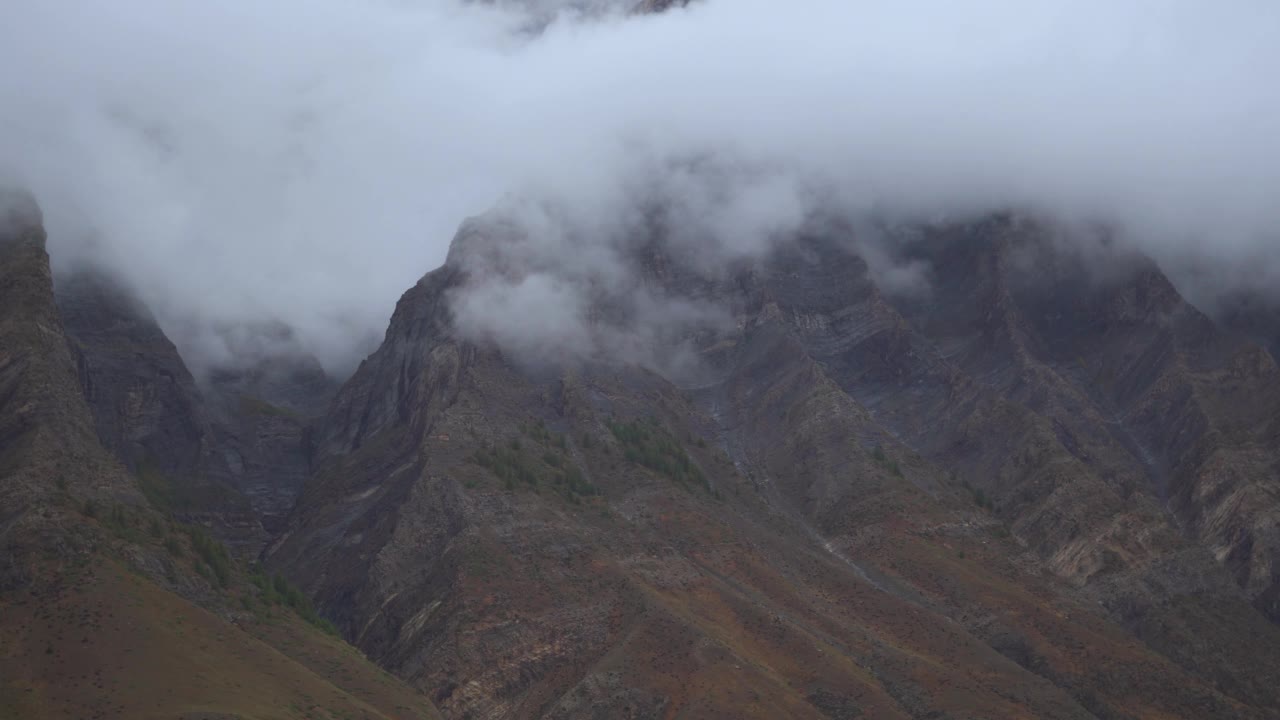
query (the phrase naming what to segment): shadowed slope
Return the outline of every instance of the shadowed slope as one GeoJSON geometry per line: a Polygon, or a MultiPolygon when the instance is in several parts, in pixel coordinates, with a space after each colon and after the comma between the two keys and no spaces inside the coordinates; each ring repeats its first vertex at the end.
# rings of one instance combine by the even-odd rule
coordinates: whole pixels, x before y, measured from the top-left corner
{"type": "Polygon", "coordinates": [[[431,703],[383,673],[347,645],[302,622],[303,616],[321,625],[295,590],[246,573],[202,528],[180,525],[148,506],[124,469],[100,446],[56,306],[38,210],[28,198],[0,203],[0,515],[0,716],[19,718],[433,718],[431,703]]]}

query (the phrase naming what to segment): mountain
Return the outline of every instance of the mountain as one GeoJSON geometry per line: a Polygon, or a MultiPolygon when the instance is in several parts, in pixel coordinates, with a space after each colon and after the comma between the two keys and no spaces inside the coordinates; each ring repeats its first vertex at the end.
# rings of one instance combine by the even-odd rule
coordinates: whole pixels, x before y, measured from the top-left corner
{"type": "MultiPolygon", "coordinates": [[[[925,269],[928,293],[884,293],[851,235],[802,238],[763,262],[710,274],[690,271],[657,236],[639,244],[631,260],[644,285],[671,297],[729,308],[733,322],[688,333],[702,367],[697,382],[678,384],[652,369],[620,361],[530,362],[459,333],[449,304],[480,272],[466,258],[492,254],[507,228],[475,222],[460,232],[448,261],[401,297],[381,346],[341,390],[316,434],[315,469],[284,532],[269,549],[266,562],[297,581],[351,641],[382,665],[430,694],[449,717],[1275,717],[1280,645],[1274,615],[1276,365],[1266,352],[1190,307],[1151,261],[1102,243],[1105,277],[1045,223],[998,215],[981,221],[903,230],[903,259],[925,269]]],[[[598,322],[608,323],[614,299],[603,291],[598,322]]]]}
{"type": "MultiPolygon", "coordinates": [[[[200,459],[198,414],[191,408],[189,377],[167,341],[143,321],[112,326],[129,346],[85,354],[69,339],[55,297],[39,210],[29,196],[0,195],[0,542],[0,718],[435,718],[430,701],[382,672],[351,647],[327,633],[305,599],[282,578],[268,578],[257,568],[239,563],[201,525],[185,523],[152,501],[140,469],[120,462],[149,456],[166,469],[200,459]]],[[[116,295],[106,293],[98,318],[110,319],[116,295]]],[[[94,308],[63,306],[73,321],[94,308]]]]}
{"type": "MultiPolygon", "coordinates": [[[[57,279],[56,297],[100,441],[141,480],[145,491],[185,519],[211,524],[217,537],[252,556],[258,553],[290,508],[309,470],[309,434],[311,421],[322,413],[337,387],[314,359],[301,353],[256,356],[247,367],[214,368],[204,382],[197,381],[150,311],[117,280],[92,270],[82,270],[57,279]]],[[[280,346],[288,340],[288,328],[271,327],[263,329],[280,346]]]]}
{"type": "MultiPolygon", "coordinates": [[[[117,280],[90,272],[52,278],[37,208],[25,199],[6,202],[0,269],[0,531],[5,550],[0,575],[0,712],[16,717],[428,717],[473,718],[755,717],[840,718],[1278,718],[1280,673],[1277,585],[1280,371],[1265,345],[1267,313],[1206,315],[1185,300],[1156,264],[1103,234],[1007,213],[963,222],[876,229],[891,257],[863,231],[835,228],[790,240],[762,259],[714,267],[692,262],[658,224],[622,251],[627,280],[592,285],[588,333],[605,340],[592,352],[521,353],[460,326],[456,309],[467,293],[529,270],[504,260],[519,231],[490,217],[463,226],[444,266],[427,274],[398,301],[382,344],[340,387],[303,353],[249,354],[245,364],[194,375],[150,312],[117,280]],[[716,312],[665,318],[654,307],[714,307],[716,312]]],[[[289,347],[289,330],[265,322],[260,347],[289,347]]]]}

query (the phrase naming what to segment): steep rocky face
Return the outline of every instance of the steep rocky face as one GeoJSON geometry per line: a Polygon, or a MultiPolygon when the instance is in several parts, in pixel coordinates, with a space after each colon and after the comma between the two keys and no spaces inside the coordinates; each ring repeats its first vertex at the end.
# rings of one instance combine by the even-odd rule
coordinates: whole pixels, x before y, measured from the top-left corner
{"type": "Polygon", "coordinates": [[[264,527],[271,533],[279,532],[307,477],[311,466],[313,423],[324,411],[338,388],[313,357],[300,354],[266,356],[247,368],[213,370],[204,391],[212,415],[218,444],[224,449],[235,486],[246,495],[264,527]]]}
{"type": "Polygon", "coordinates": [[[1251,339],[1267,349],[1276,358],[1280,358],[1280,297],[1270,288],[1240,290],[1209,298],[1206,310],[1221,326],[1251,339]]]}
{"type": "MultiPolygon", "coordinates": [[[[154,432],[134,433],[144,415],[106,415],[86,402],[73,353],[58,311],[38,210],[30,198],[0,195],[0,649],[0,717],[79,720],[88,717],[297,717],[300,713],[399,720],[439,717],[429,701],[384,673],[272,596],[276,584],[249,577],[202,529],[177,523],[149,507],[132,476],[114,457],[154,439],[154,432]],[[111,454],[98,442],[98,432],[120,443],[111,454]],[[95,429],[95,416],[108,427],[95,429]]],[[[129,326],[118,335],[154,354],[166,344],[143,326],[129,326]]],[[[174,394],[147,395],[148,384],[134,385],[144,409],[159,407],[174,394]]],[[[92,376],[115,382],[123,381],[95,365],[92,376]]],[[[134,360],[154,369],[159,357],[134,360]]],[[[305,609],[293,590],[293,604],[305,609]]]]}
{"type": "Polygon", "coordinates": [[[1055,242],[1047,227],[1004,225],[987,230],[984,237],[930,238],[926,242],[949,249],[934,258],[935,298],[903,309],[914,324],[940,347],[959,348],[954,362],[980,383],[1050,421],[1061,446],[1130,502],[1158,502],[1235,576],[1238,584],[1268,613],[1275,594],[1276,508],[1277,459],[1271,438],[1280,409],[1280,375],[1273,360],[1262,347],[1220,327],[1185,301],[1155,265],[1117,249],[1093,249],[1103,257],[1084,257],[1078,243],[1055,242]]]}
{"type": "Polygon", "coordinates": [[[881,294],[863,262],[842,243],[814,240],[792,247],[767,263],[713,278],[698,277],[652,250],[637,266],[672,294],[715,299],[737,316],[733,328],[693,335],[705,364],[697,388],[682,389],[651,371],[619,364],[533,365],[460,339],[452,325],[449,294],[467,281],[460,250],[401,298],[383,344],[344,386],[316,435],[316,470],[267,562],[297,579],[368,655],[432,695],[451,717],[854,717],[1274,717],[1280,638],[1214,556],[1173,522],[1138,444],[1138,425],[1114,433],[1077,413],[1101,411],[1093,395],[1043,369],[1035,326],[1013,311],[1035,305],[999,272],[978,272],[994,252],[972,244],[954,247],[975,269],[954,291],[959,306],[921,304],[881,294]]]}
{"type": "Polygon", "coordinates": [[[46,507],[59,494],[74,490],[78,495],[131,502],[139,500],[110,464],[97,444],[93,422],[78,386],[76,366],[65,339],[53,295],[52,280],[39,208],[29,196],[4,192],[0,194],[0,478],[0,531],[7,542],[15,537],[15,523],[34,508],[46,507]]]}
{"type": "Polygon", "coordinates": [[[112,280],[88,270],[58,280],[57,293],[60,315],[71,339],[86,397],[94,416],[99,438],[107,448],[117,453],[131,470],[153,470],[171,478],[194,478],[208,474],[212,460],[211,427],[194,380],[177,351],[146,308],[112,280]]]}
{"type": "MultiPolygon", "coordinates": [[[[1242,681],[1255,666],[1256,647],[1224,642],[1210,652],[1185,650],[1195,637],[1232,632],[1250,638],[1260,619],[1242,601],[1266,602],[1268,589],[1240,593],[1223,567],[1219,541],[1210,533],[1198,533],[1198,543],[1184,537],[1188,508],[1177,501],[1179,461],[1199,435],[1176,435],[1190,424],[1185,415],[1137,411],[1154,397],[1189,396],[1190,375],[1219,373],[1244,357],[1249,368],[1259,357],[1256,346],[1229,342],[1198,312],[1186,305],[1158,271],[1140,258],[1114,259],[1112,277],[1085,274],[1080,259],[1053,243],[1042,227],[1005,218],[981,224],[938,229],[924,236],[916,252],[934,268],[928,298],[884,296],[873,287],[822,275],[829,271],[851,277],[865,276],[838,246],[821,242],[782,258],[765,281],[779,285],[780,317],[850,396],[862,402],[882,426],[949,471],[951,483],[965,486],[991,508],[1059,574],[1111,610],[1111,616],[1179,663],[1246,697],[1267,698],[1274,665],[1260,678],[1242,681]],[[811,302],[797,278],[818,278],[813,287],[845,288],[839,302],[811,302]],[[1086,373],[1089,362],[1103,366],[1104,372],[1086,373]]],[[[1266,428],[1276,409],[1270,368],[1263,364],[1254,376],[1242,426],[1266,428]]],[[[1219,505],[1224,524],[1269,526],[1275,503],[1219,505]]],[[[1275,475],[1247,463],[1233,476],[1241,493],[1265,493],[1275,475]]],[[[1216,394],[1233,387],[1210,377],[1201,382],[1216,394]]]]}
{"type": "Polygon", "coordinates": [[[147,309],[113,279],[90,271],[59,278],[57,290],[59,308],[77,361],[81,385],[94,417],[99,440],[135,475],[152,502],[171,509],[182,517],[211,524],[220,538],[239,546],[262,546],[267,537],[247,498],[235,487],[240,465],[236,451],[219,441],[219,433],[207,409],[205,399],[179,353],[147,309]]]}
{"type": "Polygon", "coordinates": [[[244,368],[213,368],[207,382],[216,394],[231,399],[254,398],[300,417],[311,418],[322,416],[341,384],[329,376],[315,358],[300,351],[274,355],[268,355],[244,368]]]}
{"type": "Polygon", "coordinates": [[[152,500],[172,509],[183,518],[210,525],[220,538],[255,555],[290,509],[309,468],[308,419],[320,413],[336,388],[313,358],[265,356],[249,368],[214,371],[207,385],[199,385],[176,348],[147,309],[115,280],[89,270],[58,279],[58,308],[76,357],[81,384],[94,417],[98,437],[137,477],[152,500]]]}

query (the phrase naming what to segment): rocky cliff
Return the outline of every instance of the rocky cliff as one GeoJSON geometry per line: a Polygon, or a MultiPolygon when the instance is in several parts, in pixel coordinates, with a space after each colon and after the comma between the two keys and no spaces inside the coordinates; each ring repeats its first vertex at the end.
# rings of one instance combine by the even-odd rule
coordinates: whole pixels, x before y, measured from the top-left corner
{"type": "Polygon", "coordinates": [[[102,335],[92,335],[89,364],[73,350],[57,307],[39,211],[29,197],[0,194],[0,644],[0,718],[270,717],[357,717],[382,720],[439,717],[428,700],[383,673],[350,647],[326,633],[304,598],[281,578],[269,578],[235,560],[201,525],[180,522],[120,460],[151,456],[181,469],[200,434],[181,422],[199,417],[186,400],[191,390],[169,343],[144,322],[137,307],[121,316],[114,294],[100,295],[101,307],[82,306],[70,313],[72,324],[84,321],[73,312],[100,313],[102,335]],[[124,349],[103,341],[110,336],[126,344],[124,349]]]}
{"type": "Polygon", "coordinates": [[[806,238],[758,264],[709,277],[681,268],[654,238],[634,258],[650,288],[727,308],[735,322],[691,333],[703,368],[693,386],[624,362],[530,363],[456,332],[450,295],[468,282],[467,255],[486,251],[483,226],[469,226],[443,266],[402,296],[381,346],[343,387],[316,435],[316,470],[268,560],[303,585],[350,639],[385,666],[435,697],[447,715],[457,717],[1273,717],[1280,669],[1280,633],[1268,618],[1274,471],[1266,440],[1277,418],[1273,360],[1255,344],[1222,330],[1185,302],[1151,262],[1116,250],[1115,273],[1095,278],[1046,224],[1000,216],[982,222],[919,229],[901,246],[929,271],[928,295],[884,292],[849,237],[806,238]]]}
{"type": "Polygon", "coordinates": [[[24,565],[27,554],[48,538],[44,533],[50,529],[45,521],[60,516],[58,499],[70,493],[90,501],[136,503],[142,499],[98,445],[91,415],[78,387],[76,365],[65,338],[52,291],[52,281],[40,211],[33,198],[21,193],[0,192],[0,478],[0,542],[7,546],[0,585],[25,583],[30,570],[24,565]]]}
{"type": "MultiPolygon", "coordinates": [[[[226,592],[245,592],[243,609],[294,593],[226,565],[196,530],[188,542],[177,520],[208,527],[252,556],[265,542],[267,567],[295,581],[346,638],[454,717],[839,717],[1276,718],[1280,639],[1276,624],[1277,483],[1280,394],[1275,358],[1256,340],[1266,323],[1206,315],[1187,302],[1154,263],[1112,242],[1017,216],[887,231],[916,283],[889,283],[852,233],[797,238],[763,260],[710,271],[682,262],[657,232],[626,250],[632,281],[598,289],[597,335],[613,339],[636,328],[630,293],[719,309],[668,332],[646,333],[658,351],[526,357],[459,330],[454,302],[501,262],[511,228],[481,220],[466,225],[445,266],[427,275],[398,302],[382,345],[339,390],[305,356],[271,357],[197,381],[149,312],[113,281],[90,273],[59,279],[56,304],[35,206],[11,202],[0,267],[0,426],[7,593],[51,592],[41,551],[81,558],[106,536],[115,557],[222,617],[258,618],[229,610],[226,592]]],[[[293,688],[313,681],[299,668],[293,688]]]]}
{"type": "Polygon", "coordinates": [[[151,313],[117,280],[89,269],[57,278],[58,309],[70,339],[84,393],[93,414],[99,440],[131,470],[151,499],[162,503],[186,519],[210,525],[220,538],[255,556],[291,508],[309,469],[309,428],[337,389],[314,359],[302,354],[257,356],[245,367],[215,368],[199,383],[151,313]]]}

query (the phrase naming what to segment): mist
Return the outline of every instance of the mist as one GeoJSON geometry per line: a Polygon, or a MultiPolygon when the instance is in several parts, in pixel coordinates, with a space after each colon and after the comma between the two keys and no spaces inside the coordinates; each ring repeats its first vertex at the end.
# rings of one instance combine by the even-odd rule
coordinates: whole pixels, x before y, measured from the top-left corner
{"type": "MultiPolygon", "coordinates": [[[[489,272],[454,303],[462,330],[516,347],[590,347],[581,327],[592,287],[628,279],[621,255],[655,205],[663,207],[683,260],[708,268],[765,254],[818,214],[928,220],[1012,208],[1112,227],[1168,267],[1194,268],[1202,295],[1236,282],[1267,288],[1280,274],[1280,44],[1280,7],[1271,2],[1101,1],[911,0],[889,4],[839,0],[705,0],[655,15],[634,15],[628,2],[404,0],[280,0],[257,2],[10,0],[0,35],[0,184],[29,188],[42,204],[56,269],[92,264],[117,273],[149,304],[189,360],[203,366],[237,362],[229,329],[282,323],[333,372],[346,372],[380,337],[396,297],[442,261],[463,219],[497,211],[519,230],[502,246],[518,272],[489,272]]],[[[637,295],[638,317],[670,312],[703,320],[716,312],[637,295]]],[[[891,281],[912,285],[912,270],[889,268],[891,281]]]]}

